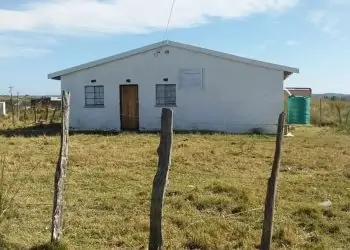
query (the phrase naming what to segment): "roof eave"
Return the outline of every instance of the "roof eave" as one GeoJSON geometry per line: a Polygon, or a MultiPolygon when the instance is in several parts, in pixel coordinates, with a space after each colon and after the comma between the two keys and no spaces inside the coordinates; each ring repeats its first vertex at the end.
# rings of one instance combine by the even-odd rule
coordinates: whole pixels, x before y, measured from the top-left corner
{"type": "Polygon", "coordinates": [[[287,68],[289,69],[285,69],[284,72],[284,80],[285,80],[294,73],[298,74],[299,73],[299,69],[295,68],[287,68]]]}
{"type": "Polygon", "coordinates": [[[51,79],[56,80],[60,80],[61,76],[76,72],[82,70],[86,69],[114,61],[139,54],[168,45],[168,41],[162,41],[157,43],[156,43],[139,48],[128,51],[115,55],[96,60],[86,63],[71,67],[60,71],[54,72],[48,75],[48,78],[51,79]]]}
{"type": "Polygon", "coordinates": [[[51,74],[49,74],[48,77],[48,79],[57,80],[61,80],[61,75],[51,74]]]}

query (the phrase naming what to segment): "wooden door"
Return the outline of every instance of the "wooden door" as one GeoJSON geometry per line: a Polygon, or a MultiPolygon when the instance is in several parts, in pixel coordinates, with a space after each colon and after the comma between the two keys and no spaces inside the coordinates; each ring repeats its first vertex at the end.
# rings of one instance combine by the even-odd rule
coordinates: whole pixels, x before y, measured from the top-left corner
{"type": "Polygon", "coordinates": [[[124,130],[135,130],[139,129],[139,115],[138,94],[138,86],[136,85],[120,85],[120,111],[121,129],[124,130]]]}

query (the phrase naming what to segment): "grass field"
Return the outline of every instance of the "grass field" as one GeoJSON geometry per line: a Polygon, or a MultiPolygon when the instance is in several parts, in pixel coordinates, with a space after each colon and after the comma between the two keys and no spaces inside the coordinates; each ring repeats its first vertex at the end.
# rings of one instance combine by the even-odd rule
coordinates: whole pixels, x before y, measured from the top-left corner
{"type": "Polygon", "coordinates": [[[319,125],[321,124],[332,125],[340,125],[343,127],[350,127],[350,101],[346,101],[336,100],[335,101],[323,99],[322,100],[316,99],[312,99],[311,106],[311,123],[319,125]]]}
{"type": "MultiPolygon", "coordinates": [[[[272,164],[274,149],[274,138],[263,136],[231,135],[176,134],[174,138],[173,153],[168,189],[165,200],[164,223],[164,237],[165,249],[254,249],[260,241],[266,185],[272,164]]],[[[69,249],[146,249],[148,239],[150,193],[157,162],[156,149],[160,140],[157,135],[123,133],[119,135],[72,135],[70,143],[70,163],[67,175],[64,239],[69,249]]],[[[292,138],[285,137],[275,219],[274,249],[350,249],[350,135],[336,134],[333,129],[312,127],[308,128],[297,127],[292,138]],[[331,208],[326,209],[318,204],[326,200],[333,202],[331,208]]],[[[16,198],[14,209],[7,214],[0,227],[1,239],[12,249],[28,248],[49,241],[52,203],[53,176],[59,148],[59,136],[11,137],[0,136],[0,157],[6,168],[5,180],[15,180],[21,188],[16,198]]]]}

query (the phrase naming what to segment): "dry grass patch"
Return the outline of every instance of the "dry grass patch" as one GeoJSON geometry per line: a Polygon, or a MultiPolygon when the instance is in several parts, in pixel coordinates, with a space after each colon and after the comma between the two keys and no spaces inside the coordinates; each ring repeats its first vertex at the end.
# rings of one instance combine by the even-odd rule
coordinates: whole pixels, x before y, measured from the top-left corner
{"type": "MultiPolygon", "coordinates": [[[[272,163],[274,150],[274,138],[265,136],[182,134],[175,134],[174,139],[172,165],[170,170],[168,191],[165,198],[164,233],[165,249],[254,249],[260,241],[266,186],[272,163]]],[[[69,168],[67,174],[64,238],[68,249],[143,249],[147,246],[151,187],[157,164],[156,148],[159,142],[158,135],[123,133],[119,135],[71,135],[69,168]]],[[[280,175],[275,225],[274,243],[276,248],[301,249],[328,249],[336,247],[350,250],[350,215],[349,211],[350,189],[350,180],[348,176],[350,136],[335,134],[333,130],[324,128],[306,128],[298,127],[294,133],[297,137],[285,139],[283,152],[282,171],[280,175]],[[317,204],[328,199],[332,201],[332,208],[326,211],[317,204]]],[[[0,229],[3,241],[27,248],[49,241],[52,203],[53,176],[59,148],[59,136],[23,137],[1,137],[0,139],[0,155],[6,159],[7,178],[16,177],[22,187],[16,199],[16,215],[4,221],[0,229]]]]}

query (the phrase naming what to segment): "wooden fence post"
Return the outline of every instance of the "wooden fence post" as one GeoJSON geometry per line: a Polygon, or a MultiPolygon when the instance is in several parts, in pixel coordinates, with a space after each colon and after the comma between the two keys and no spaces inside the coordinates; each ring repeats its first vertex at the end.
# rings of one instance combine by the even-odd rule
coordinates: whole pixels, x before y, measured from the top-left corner
{"type": "Polygon", "coordinates": [[[50,104],[46,103],[45,108],[45,119],[46,123],[48,123],[49,117],[49,105],[50,104]]]}
{"type": "Polygon", "coordinates": [[[11,90],[11,95],[10,99],[11,105],[12,121],[13,127],[15,124],[14,109],[13,99],[13,95],[11,90]]]}
{"type": "Polygon", "coordinates": [[[153,181],[151,204],[150,213],[150,225],[149,246],[149,250],[161,250],[163,244],[162,227],[163,205],[164,201],[164,197],[167,185],[168,178],[168,174],[171,162],[172,136],[173,138],[173,114],[172,110],[167,108],[162,108],[161,123],[160,143],[157,151],[159,158],[157,171],[153,181]]]}
{"type": "Polygon", "coordinates": [[[26,99],[27,95],[25,95],[24,98],[24,118],[25,126],[27,123],[27,97],[26,99]]]}
{"type": "Polygon", "coordinates": [[[55,104],[55,106],[52,116],[50,120],[50,123],[53,123],[55,115],[57,110],[57,106],[55,104]]]}
{"type": "Polygon", "coordinates": [[[320,126],[322,126],[322,97],[320,97],[320,126]]]}
{"type": "Polygon", "coordinates": [[[17,92],[17,119],[19,122],[20,118],[20,114],[19,99],[19,92],[17,92]]]}
{"type": "Polygon", "coordinates": [[[54,193],[53,206],[52,219],[51,238],[51,242],[58,242],[62,235],[63,213],[63,197],[64,185],[65,173],[67,168],[68,162],[68,149],[69,127],[69,123],[70,101],[70,93],[63,90],[62,95],[62,121],[61,142],[60,153],[56,168],[54,188],[54,193]]]}
{"type": "Polygon", "coordinates": [[[37,114],[36,103],[34,103],[34,122],[36,125],[37,121],[37,114]]]}
{"type": "Polygon", "coordinates": [[[284,121],[285,117],[285,113],[283,112],[279,115],[278,124],[277,134],[276,141],[276,146],[273,165],[272,168],[271,175],[268,181],[265,205],[263,229],[261,240],[260,250],[269,250],[271,246],[272,237],[273,231],[273,222],[275,203],[277,190],[277,186],[278,176],[280,165],[283,134],[284,121]]]}

